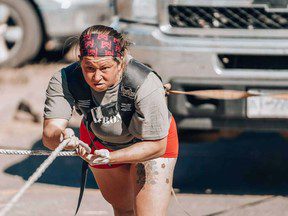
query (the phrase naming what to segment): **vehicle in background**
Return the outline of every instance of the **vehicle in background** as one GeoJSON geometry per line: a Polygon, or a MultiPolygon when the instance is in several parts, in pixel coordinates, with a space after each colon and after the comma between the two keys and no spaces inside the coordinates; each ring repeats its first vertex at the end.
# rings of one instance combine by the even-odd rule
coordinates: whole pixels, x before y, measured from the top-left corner
{"type": "MultiPolygon", "coordinates": [[[[150,65],[161,75],[165,82],[171,81],[173,89],[188,91],[208,89],[228,89],[252,92],[271,93],[288,92],[288,15],[287,0],[144,0],[114,0],[115,14],[119,21],[114,23],[122,32],[126,32],[131,39],[136,44],[131,51],[134,57],[150,65]]],[[[191,96],[179,95],[170,95],[168,99],[168,105],[176,119],[180,128],[201,129],[223,129],[232,128],[251,130],[288,130],[288,101],[263,97],[253,97],[241,100],[222,100],[208,99],[191,96]]]]}
{"type": "Polygon", "coordinates": [[[0,66],[19,66],[34,58],[40,53],[44,51],[55,51],[62,50],[67,39],[72,36],[78,35],[87,27],[99,23],[104,23],[110,20],[111,15],[109,7],[110,1],[108,0],[0,0],[0,66]]]}

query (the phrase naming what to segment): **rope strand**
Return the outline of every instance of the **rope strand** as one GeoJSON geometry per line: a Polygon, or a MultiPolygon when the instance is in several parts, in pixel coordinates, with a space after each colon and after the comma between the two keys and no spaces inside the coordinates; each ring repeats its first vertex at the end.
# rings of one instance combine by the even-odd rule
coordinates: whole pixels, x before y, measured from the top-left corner
{"type": "MultiPolygon", "coordinates": [[[[0,149],[0,155],[31,155],[36,156],[51,155],[53,151],[41,150],[24,150],[0,149]]],[[[77,156],[76,152],[74,151],[60,151],[57,156],[77,156]]]]}

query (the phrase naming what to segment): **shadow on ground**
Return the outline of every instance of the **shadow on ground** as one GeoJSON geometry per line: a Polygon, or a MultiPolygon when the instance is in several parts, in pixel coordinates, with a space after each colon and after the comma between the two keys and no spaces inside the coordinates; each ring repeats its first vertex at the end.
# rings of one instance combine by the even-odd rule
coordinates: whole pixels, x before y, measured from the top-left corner
{"type": "Polygon", "coordinates": [[[270,133],[250,132],[243,133],[234,138],[221,138],[215,141],[209,142],[195,142],[191,143],[191,138],[189,138],[189,130],[185,133],[180,134],[180,154],[175,171],[174,186],[180,189],[181,192],[205,193],[222,194],[263,194],[288,195],[288,142],[278,133],[270,133]]]}
{"type": "MultiPolygon", "coordinates": [[[[288,145],[287,141],[277,133],[243,133],[235,138],[221,138],[215,141],[206,142],[204,141],[196,141],[189,137],[190,131],[184,133],[180,133],[180,153],[175,172],[174,183],[174,187],[179,189],[183,193],[191,193],[236,194],[263,194],[284,195],[288,195],[288,145]]],[[[37,182],[75,187],[79,187],[81,168],[81,159],[74,157],[58,157],[37,182]]],[[[17,175],[27,180],[30,176],[43,161],[47,157],[37,157],[33,156],[26,159],[6,169],[5,172],[13,175],[17,175]]],[[[87,183],[87,187],[96,187],[92,174],[90,172],[87,183]]],[[[33,145],[33,149],[43,149],[42,142],[38,141],[33,145]]]]}

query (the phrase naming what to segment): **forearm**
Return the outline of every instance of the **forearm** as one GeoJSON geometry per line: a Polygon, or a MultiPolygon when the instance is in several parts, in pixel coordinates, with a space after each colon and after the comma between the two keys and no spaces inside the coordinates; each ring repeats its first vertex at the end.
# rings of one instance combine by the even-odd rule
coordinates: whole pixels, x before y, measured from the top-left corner
{"type": "Polygon", "coordinates": [[[46,119],[44,120],[43,131],[42,139],[44,146],[45,146],[50,149],[53,150],[58,147],[58,146],[60,142],[60,138],[62,131],[64,131],[67,126],[68,122],[67,120],[59,119],[46,119]]]}
{"type": "Polygon", "coordinates": [[[43,141],[44,146],[50,149],[51,150],[53,150],[57,148],[60,142],[61,130],[59,129],[60,130],[55,130],[48,132],[43,131],[42,141],[43,141]]]}
{"type": "Polygon", "coordinates": [[[125,163],[134,163],[141,162],[160,157],[161,156],[165,153],[166,148],[167,138],[157,141],[149,141],[139,142],[133,145],[123,149],[114,151],[115,152],[110,152],[110,163],[112,164],[125,163]]]}

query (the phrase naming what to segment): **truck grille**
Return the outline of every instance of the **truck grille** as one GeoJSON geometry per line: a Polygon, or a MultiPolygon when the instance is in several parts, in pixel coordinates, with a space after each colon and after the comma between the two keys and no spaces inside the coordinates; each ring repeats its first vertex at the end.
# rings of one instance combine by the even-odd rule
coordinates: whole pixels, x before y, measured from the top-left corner
{"type": "Polygon", "coordinates": [[[267,12],[264,8],[258,7],[214,7],[192,6],[183,6],[169,5],[168,9],[169,11],[169,22],[172,27],[191,28],[221,29],[287,29],[288,25],[288,13],[282,12],[267,12]]]}
{"type": "Polygon", "coordinates": [[[286,55],[268,55],[270,54],[262,55],[250,55],[224,54],[220,54],[222,55],[218,55],[218,59],[221,63],[222,67],[226,69],[256,69],[253,73],[259,72],[263,72],[263,70],[276,70],[281,73],[281,71],[286,73],[288,68],[288,56],[286,55]]]}

